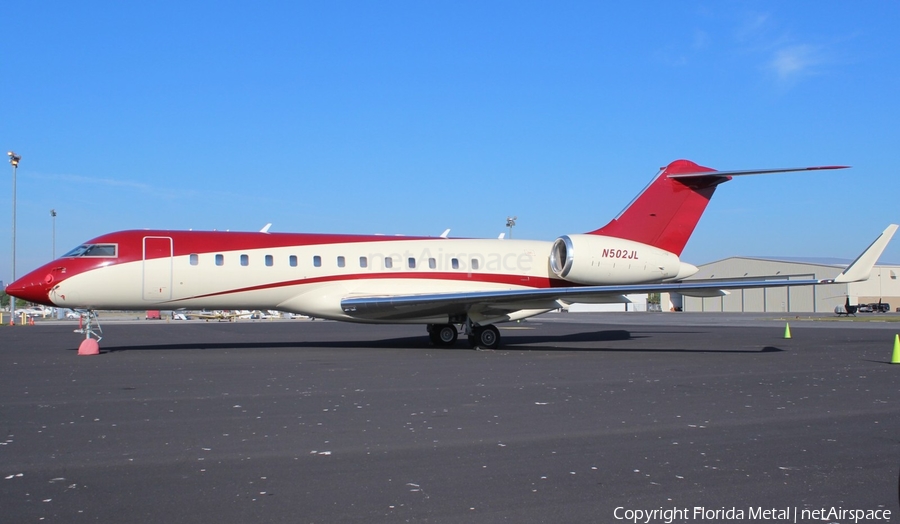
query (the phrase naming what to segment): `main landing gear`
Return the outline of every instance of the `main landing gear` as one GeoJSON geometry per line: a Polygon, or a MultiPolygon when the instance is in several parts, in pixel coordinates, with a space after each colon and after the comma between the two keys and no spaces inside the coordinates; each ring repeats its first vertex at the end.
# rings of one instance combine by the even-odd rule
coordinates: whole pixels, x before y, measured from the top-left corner
{"type": "MultiPolygon", "coordinates": [[[[468,324],[464,324],[467,334],[467,338],[469,345],[475,349],[495,349],[499,347],[500,339],[499,331],[494,325],[478,326],[468,324]]],[[[431,342],[436,346],[443,347],[449,347],[454,345],[458,339],[459,333],[454,324],[429,324],[427,328],[431,342]]]]}

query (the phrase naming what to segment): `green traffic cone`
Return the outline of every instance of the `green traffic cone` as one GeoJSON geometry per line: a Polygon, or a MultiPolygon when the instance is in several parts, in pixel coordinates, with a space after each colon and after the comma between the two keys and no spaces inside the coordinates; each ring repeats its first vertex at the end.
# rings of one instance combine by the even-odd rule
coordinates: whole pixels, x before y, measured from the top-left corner
{"type": "Polygon", "coordinates": [[[895,338],[893,348],[893,352],[891,362],[893,364],[900,364],[900,335],[895,335],[895,338]]]}
{"type": "Polygon", "coordinates": [[[787,322],[786,325],[783,339],[792,339],[790,330],[789,325],[787,322]]]}

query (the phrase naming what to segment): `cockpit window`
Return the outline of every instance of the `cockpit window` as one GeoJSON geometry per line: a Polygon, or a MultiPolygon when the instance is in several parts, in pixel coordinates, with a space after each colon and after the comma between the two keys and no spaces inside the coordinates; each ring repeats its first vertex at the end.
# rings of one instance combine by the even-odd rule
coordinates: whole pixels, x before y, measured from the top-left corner
{"type": "Polygon", "coordinates": [[[86,257],[113,258],[117,256],[117,244],[86,244],[78,247],[63,255],[63,258],[86,257]]]}

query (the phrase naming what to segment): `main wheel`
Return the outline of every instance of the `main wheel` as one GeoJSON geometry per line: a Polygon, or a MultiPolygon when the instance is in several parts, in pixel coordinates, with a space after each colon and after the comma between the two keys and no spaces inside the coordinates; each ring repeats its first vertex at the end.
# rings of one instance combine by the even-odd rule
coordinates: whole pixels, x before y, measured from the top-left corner
{"type": "Polygon", "coordinates": [[[474,338],[474,348],[491,349],[499,348],[500,338],[499,330],[493,325],[489,325],[487,326],[479,327],[475,328],[474,337],[470,337],[470,340],[474,338]]]}
{"type": "Polygon", "coordinates": [[[429,325],[429,337],[433,344],[440,346],[450,346],[456,343],[458,336],[458,332],[455,326],[451,324],[445,324],[443,325],[429,325]]]}
{"type": "Polygon", "coordinates": [[[434,325],[429,324],[427,327],[428,331],[429,338],[432,344],[436,346],[440,344],[440,339],[438,338],[438,334],[436,329],[434,329],[434,325]]]}
{"type": "Polygon", "coordinates": [[[436,326],[435,331],[437,334],[437,338],[442,346],[450,346],[456,343],[458,336],[458,332],[455,326],[450,324],[436,326]]]}

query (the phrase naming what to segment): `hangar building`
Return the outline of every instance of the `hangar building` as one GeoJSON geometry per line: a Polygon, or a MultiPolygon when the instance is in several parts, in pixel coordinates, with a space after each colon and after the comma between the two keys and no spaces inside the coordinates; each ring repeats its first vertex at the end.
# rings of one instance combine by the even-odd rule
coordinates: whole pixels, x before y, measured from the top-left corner
{"type": "MultiPolygon", "coordinates": [[[[843,306],[848,296],[852,305],[871,303],[882,301],[891,304],[892,311],[900,305],[900,266],[876,264],[868,281],[814,286],[778,287],[738,290],[731,290],[729,294],[723,297],[700,298],[683,296],[673,293],[662,297],[663,309],[681,307],[683,311],[704,312],[754,312],[791,313],[834,312],[836,307],[843,306]]],[[[830,264],[743,257],[732,257],[700,266],[700,272],[686,280],[742,280],[753,281],[779,279],[833,279],[842,271],[846,264],[834,265],[830,264]]]]}

